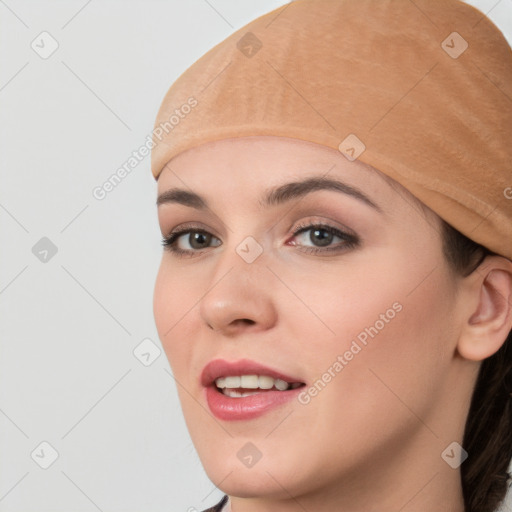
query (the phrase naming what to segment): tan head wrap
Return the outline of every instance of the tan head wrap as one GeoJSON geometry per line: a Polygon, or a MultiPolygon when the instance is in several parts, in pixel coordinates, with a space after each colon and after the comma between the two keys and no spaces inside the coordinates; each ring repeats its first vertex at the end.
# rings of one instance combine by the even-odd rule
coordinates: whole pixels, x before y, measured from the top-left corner
{"type": "Polygon", "coordinates": [[[458,0],[296,0],[253,21],[213,48],[182,74],[169,90],[159,110],[153,134],[155,145],[152,151],[152,172],[156,180],[166,164],[179,153],[206,142],[227,138],[257,135],[283,136],[313,142],[339,150],[350,160],[357,159],[376,168],[401,184],[442,218],[471,239],[512,260],[512,50],[497,27],[478,10],[458,0]]]}

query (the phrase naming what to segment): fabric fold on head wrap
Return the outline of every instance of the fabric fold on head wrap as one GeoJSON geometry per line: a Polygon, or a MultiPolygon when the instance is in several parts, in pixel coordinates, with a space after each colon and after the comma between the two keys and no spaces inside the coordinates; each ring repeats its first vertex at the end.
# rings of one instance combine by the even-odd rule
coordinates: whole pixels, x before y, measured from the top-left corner
{"type": "Polygon", "coordinates": [[[282,136],[316,143],[338,150],[351,161],[358,159],[396,180],[443,219],[471,239],[512,260],[512,50],[499,29],[480,11],[458,0],[295,0],[251,22],[214,47],[183,73],[169,89],[159,110],[153,132],[152,171],[155,180],[176,154],[205,143],[226,138],[260,135],[282,136]]]}

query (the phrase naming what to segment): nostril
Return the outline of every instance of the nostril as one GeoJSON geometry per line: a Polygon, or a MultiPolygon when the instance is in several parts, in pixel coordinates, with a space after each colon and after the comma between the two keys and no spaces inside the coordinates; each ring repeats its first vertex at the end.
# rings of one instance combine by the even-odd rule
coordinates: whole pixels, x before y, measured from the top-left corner
{"type": "Polygon", "coordinates": [[[251,325],[255,324],[256,322],[250,319],[244,318],[240,319],[238,319],[232,322],[235,325],[240,324],[238,323],[243,323],[251,325]]]}

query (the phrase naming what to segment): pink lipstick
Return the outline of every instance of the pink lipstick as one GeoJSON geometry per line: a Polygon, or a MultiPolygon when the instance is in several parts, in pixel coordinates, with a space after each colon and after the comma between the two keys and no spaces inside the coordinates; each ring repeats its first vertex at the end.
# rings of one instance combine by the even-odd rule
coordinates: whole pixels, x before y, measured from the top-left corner
{"type": "Polygon", "coordinates": [[[245,359],[232,362],[220,359],[215,359],[206,365],[201,374],[201,383],[205,390],[206,401],[212,413],[219,419],[228,421],[253,419],[293,399],[305,384],[299,378],[291,376],[253,361],[245,359]]]}

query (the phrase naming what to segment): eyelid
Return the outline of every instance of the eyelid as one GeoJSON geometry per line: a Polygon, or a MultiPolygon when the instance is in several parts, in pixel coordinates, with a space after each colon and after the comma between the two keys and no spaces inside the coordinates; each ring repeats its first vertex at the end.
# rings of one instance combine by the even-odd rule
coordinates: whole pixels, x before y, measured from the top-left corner
{"type": "Polygon", "coordinates": [[[190,222],[185,222],[170,230],[167,235],[162,235],[166,238],[169,238],[172,234],[180,232],[184,230],[197,231],[203,231],[212,234],[212,228],[204,226],[201,222],[193,221],[188,221],[190,222]]]}
{"type": "Polygon", "coordinates": [[[324,225],[343,232],[348,235],[359,238],[359,235],[351,228],[338,220],[325,216],[314,215],[314,216],[307,217],[307,221],[302,221],[293,224],[294,228],[292,232],[291,228],[290,230],[293,234],[301,226],[320,225],[324,225]]]}

